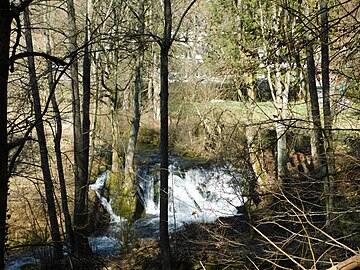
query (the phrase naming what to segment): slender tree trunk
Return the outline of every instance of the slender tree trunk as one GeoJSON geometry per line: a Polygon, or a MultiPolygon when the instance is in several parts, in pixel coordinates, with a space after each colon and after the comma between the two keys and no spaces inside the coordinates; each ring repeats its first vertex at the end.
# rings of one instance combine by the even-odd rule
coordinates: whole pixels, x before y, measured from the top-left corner
{"type": "Polygon", "coordinates": [[[96,53],[95,60],[95,65],[94,63],[95,69],[95,80],[96,85],[95,96],[94,100],[95,102],[93,110],[92,126],[91,131],[92,129],[91,136],[91,144],[89,158],[89,172],[90,174],[93,168],[94,156],[95,150],[96,132],[97,124],[97,120],[99,105],[99,90],[100,86],[99,67],[99,61],[98,56],[96,53]]]}
{"type": "Polygon", "coordinates": [[[152,89],[150,102],[151,100],[152,104],[153,112],[155,122],[156,121],[160,121],[160,86],[159,79],[160,79],[158,66],[157,63],[157,57],[155,52],[153,52],[153,56],[151,74],[151,85],[152,89]]]}
{"type": "Polygon", "coordinates": [[[276,59],[274,65],[274,70],[275,74],[274,83],[275,100],[274,101],[277,111],[277,118],[275,124],[276,133],[277,139],[277,174],[279,181],[286,175],[287,171],[287,148],[286,133],[287,129],[284,122],[287,117],[288,96],[288,92],[283,86],[281,80],[281,71],[280,67],[281,61],[280,48],[281,50],[280,37],[280,27],[281,11],[281,7],[277,7],[275,2],[273,2],[273,21],[274,33],[276,37],[276,52],[275,50],[276,59]]]}
{"type": "Polygon", "coordinates": [[[90,111],[91,89],[91,79],[90,81],[91,73],[91,64],[90,59],[91,51],[90,53],[89,43],[90,21],[88,13],[88,0],[86,9],[85,42],[84,49],[83,72],[83,91],[82,114],[82,142],[83,144],[81,154],[83,173],[82,171],[81,187],[81,202],[80,200],[82,217],[81,223],[84,228],[83,232],[85,236],[87,235],[88,217],[88,204],[87,206],[88,198],[89,174],[89,157],[90,135],[90,111]]]}
{"type": "MultiPolygon", "coordinates": [[[[66,183],[64,173],[62,158],[61,148],[62,128],[61,116],[56,99],[55,93],[50,93],[52,106],[55,114],[56,130],[54,139],[54,143],[56,159],[58,175],[60,185],[61,199],[62,210],[64,216],[67,240],[71,248],[74,247],[75,243],[70,211],[68,205],[68,200],[67,196],[66,183]]],[[[51,92],[54,87],[54,83],[52,69],[52,65],[51,61],[47,60],[47,65],[48,71],[47,76],[49,89],[51,92]]],[[[51,55],[50,33],[48,29],[46,29],[44,34],[45,38],[46,53],[51,55]]],[[[48,23],[49,21],[49,13],[45,9],[45,22],[48,23]]]]}
{"type": "Polygon", "coordinates": [[[144,52],[144,43],[143,38],[145,25],[145,17],[144,2],[139,0],[139,20],[138,33],[139,37],[137,66],[136,67],[135,81],[134,102],[134,115],[127,147],[127,150],[125,158],[125,181],[126,189],[130,190],[134,188],[135,175],[134,160],[137,141],[140,123],[140,115],[141,117],[140,108],[140,94],[142,86],[142,75],[144,52]]]}
{"type": "Polygon", "coordinates": [[[324,153],[324,145],[323,141],[321,123],[319,106],[317,89],[316,88],[316,69],[314,60],[314,56],[312,44],[308,44],[306,48],[307,58],[308,83],[310,96],[311,110],[312,121],[314,129],[314,133],[312,134],[316,137],[314,139],[316,147],[316,154],[317,160],[314,160],[315,169],[316,169],[320,177],[324,177],[324,172],[323,168],[324,162],[323,163],[324,153]]]}
{"type": "MultiPolygon", "coordinates": [[[[324,166],[324,143],[322,134],[322,130],[320,114],[319,103],[318,95],[316,85],[316,68],[314,58],[314,52],[310,34],[308,33],[306,37],[307,41],[306,52],[307,74],[308,78],[308,85],[310,98],[311,110],[311,115],[313,130],[312,135],[312,143],[315,147],[314,150],[312,146],[312,151],[315,151],[315,155],[313,155],[314,160],[314,164],[315,170],[321,179],[325,175],[324,166]]],[[[305,16],[309,17],[309,4],[306,0],[305,16]]]]}
{"type": "Polygon", "coordinates": [[[119,59],[118,55],[118,51],[114,51],[115,71],[115,84],[113,97],[112,104],[112,166],[111,171],[115,174],[119,174],[120,172],[121,165],[120,148],[121,145],[120,140],[121,136],[120,123],[119,115],[120,115],[119,109],[120,111],[120,101],[118,87],[117,83],[118,69],[118,64],[119,59]]]}
{"type": "Polygon", "coordinates": [[[324,191],[326,204],[327,214],[327,220],[329,221],[331,217],[331,213],[333,212],[333,203],[334,181],[334,175],[335,167],[333,142],[332,129],[332,115],[331,111],[330,90],[329,67],[329,57],[328,18],[328,10],[326,1],[321,1],[320,5],[321,29],[321,33],[320,37],[321,41],[321,60],[322,78],[323,100],[324,128],[325,141],[326,165],[327,170],[324,185],[324,191]]]}
{"type": "MultiPolygon", "coordinates": [[[[112,107],[112,121],[111,119],[112,125],[112,146],[111,144],[112,150],[112,155],[111,172],[115,174],[119,174],[120,172],[121,165],[120,150],[120,126],[119,119],[118,114],[119,116],[119,110],[118,106],[119,106],[118,102],[115,102],[112,107]]],[[[115,99],[118,99],[117,95],[116,95],[115,99]]]]}
{"type": "MultiPolygon", "coordinates": [[[[35,118],[35,126],[38,139],[43,177],[45,188],[45,192],[47,204],[47,209],[50,223],[51,235],[54,242],[55,252],[56,259],[60,259],[63,257],[62,246],[55,204],[53,183],[51,177],[50,167],[48,157],[48,153],[44,128],[42,120],[42,113],[38,85],[36,77],[35,61],[33,56],[28,56],[28,66],[30,82],[30,85],[32,93],[35,118]]],[[[29,13],[28,9],[25,9],[24,14],[25,35],[27,51],[31,53],[33,50],[32,38],[30,24],[29,13]]]]}
{"type": "MultiPolygon", "coordinates": [[[[112,94],[111,99],[111,103],[112,105],[111,110],[112,134],[112,166],[111,168],[112,174],[117,175],[117,177],[120,177],[121,168],[123,164],[120,149],[122,145],[121,140],[120,114],[120,109],[125,107],[124,101],[125,99],[125,92],[129,91],[127,86],[123,93],[124,97],[121,105],[120,97],[120,93],[118,85],[119,67],[118,62],[119,64],[119,51],[115,49],[114,54],[114,59],[112,59],[114,63],[113,69],[115,70],[114,74],[115,80],[114,90],[109,89],[112,94]]],[[[116,21],[117,17],[116,10],[114,14],[115,18],[115,33],[118,33],[119,29],[118,21],[116,21]]],[[[111,59],[111,53],[109,56],[108,63],[111,59]]]]}
{"type": "Polygon", "coordinates": [[[161,117],[160,144],[160,153],[161,157],[160,172],[160,245],[162,257],[162,270],[171,270],[171,256],[169,240],[168,225],[168,167],[169,163],[168,158],[168,86],[168,74],[169,52],[171,44],[172,19],[171,2],[170,0],[164,0],[164,21],[165,19],[163,37],[161,45],[160,62],[160,82],[161,86],[160,95],[160,113],[161,117]]]}
{"type": "MultiPolygon", "coordinates": [[[[53,95],[51,98],[52,106],[55,114],[56,128],[56,132],[54,140],[56,158],[57,168],[60,186],[61,196],[61,203],[64,216],[65,224],[67,239],[72,249],[75,245],[74,233],[73,229],[70,211],[68,205],[68,198],[66,186],[66,182],[64,172],[62,158],[61,146],[62,130],[61,117],[60,113],[55,96],[53,95]]],[[[51,85],[49,82],[49,86],[51,85]]],[[[53,88],[49,87],[51,89],[53,88]]],[[[47,75],[50,76],[52,75],[47,75]]]]}
{"type": "Polygon", "coordinates": [[[140,124],[140,119],[141,115],[140,108],[141,98],[143,61],[145,48],[143,39],[145,26],[145,16],[144,1],[139,1],[138,20],[139,20],[138,25],[138,51],[136,69],[135,75],[134,102],[133,104],[134,108],[134,114],[132,122],[130,134],[128,142],[126,155],[125,158],[125,185],[124,189],[130,192],[128,196],[130,195],[129,201],[134,202],[134,198],[136,200],[136,204],[135,211],[133,216],[133,220],[140,218],[144,208],[139,199],[138,196],[134,196],[136,183],[135,182],[136,178],[135,161],[135,155],[137,140],[140,124]]]}
{"type": "Polygon", "coordinates": [[[88,214],[85,204],[88,186],[87,185],[87,179],[84,178],[85,167],[83,163],[83,139],[80,108],[81,106],[79,90],[78,67],[78,62],[76,58],[78,46],[77,45],[77,30],[75,18],[75,12],[73,0],[67,0],[68,19],[69,27],[69,46],[73,56],[71,68],[72,90],[72,105],[73,121],[74,143],[74,161],[75,183],[74,219],[73,223],[74,227],[75,245],[75,250],[80,254],[88,253],[90,250],[86,233],[87,228],[86,223],[88,214]]]}
{"type": "Polygon", "coordinates": [[[250,199],[257,204],[259,203],[259,200],[257,188],[258,186],[260,192],[264,191],[264,194],[268,190],[270,185],[269,180],[267,173],[263,168],[259,157],[258,152],[263,150],[257,148],[255,140],[258,130],[254,123],[253,115],[254,115],[255,104],[256,92],[254,88],[254,77],[255,76],[251,75],[251,80],[250,87],[248,95],[250,99],[246,102],[247,116],[248,126],[245,127],[245,131],[247,144],[247,149],[249,156],[249,160],[253,170],[255,177],[255,181],[248,183],[249,186],[248,191],[250,199]]]}
{"type": "Polygon", "coordinates": [[[10,2],[5,0],[6,1],[0,1],[0,23],[1,27],[0,36],[0,250],[0,269],[4,269],[5,253],[5,247],[7,232],[6,224],[7,216],[8,181],[8,155],[7,132],[7,88],[9,69],[9,57],[11,26],[12,16],[10,10],[10,2]]]}

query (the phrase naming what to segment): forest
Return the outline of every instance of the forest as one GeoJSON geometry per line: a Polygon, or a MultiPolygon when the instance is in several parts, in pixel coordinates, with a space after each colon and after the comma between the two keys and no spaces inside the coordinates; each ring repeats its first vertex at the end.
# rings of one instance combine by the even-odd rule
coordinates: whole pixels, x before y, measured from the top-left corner
{"type": "Polygon", "coordinates": [[[360,64],[359,60],[360,4],[358,0],[200,0],[164,1],[144,0],[0,0],[0,270],[41,269],[202,269],[288,269],[360,270],[360,64]]]}

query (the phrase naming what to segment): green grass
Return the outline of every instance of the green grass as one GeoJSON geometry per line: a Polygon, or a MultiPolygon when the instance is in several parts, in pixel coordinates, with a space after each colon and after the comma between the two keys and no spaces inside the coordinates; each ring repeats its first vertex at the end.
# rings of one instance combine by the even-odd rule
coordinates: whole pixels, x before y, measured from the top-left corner
{"type": "MultiPolygon", "coordinates": [[[[207,101],[202,102],[184,102],[171,106],[170,107],[170,112],[173,116],[178,115],[181,111],[181,115],[189,117],[196,115],[207,115],[211,112],[217,111],[218,113],[223,112],[230,116],[239,123],[248,123],[246,106],[243,102],[229,101],[214,103],[207,101]]],[[[254,110],[253,119],[254,123],[268,123],[275,119],[276,111],[274,104],[269,101],[265,102],[257,102],[254,106],[254,110]]],[[[360,121],[358,116],[350,109],[337,113],[334,117],[334,128],[339,129],[360,129],[360,121]]],[[[304,102],[298,103],[289,102],[289,119],[298,119],[301,126],[307,122],[307,110],[304,102]]]]}

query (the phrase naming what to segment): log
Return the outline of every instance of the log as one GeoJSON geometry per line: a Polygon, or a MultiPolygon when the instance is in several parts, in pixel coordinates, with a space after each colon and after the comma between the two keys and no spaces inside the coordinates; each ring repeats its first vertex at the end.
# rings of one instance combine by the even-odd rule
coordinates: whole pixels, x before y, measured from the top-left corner
{"type": "Polygon", "coordinates": [[[349,258],[344,261],[340,262],[332,267],[327,269],[328,270],[352,270],[358,267],[360,267],[360,254],[358,254],[354,256],[349,258]]]}

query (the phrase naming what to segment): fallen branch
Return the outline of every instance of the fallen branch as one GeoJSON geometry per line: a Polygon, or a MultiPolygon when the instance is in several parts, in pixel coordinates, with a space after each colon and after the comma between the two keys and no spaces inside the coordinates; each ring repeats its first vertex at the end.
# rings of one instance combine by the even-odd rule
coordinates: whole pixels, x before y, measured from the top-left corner
{"type": "Polygon", "coordinates": [[[358,254],[354,256],[347,259],[346,260],[339,263],[335,265],[330,268],[326,269],[329,270],[352,270],[358,267],[360,267],[360,254],[358,254]]]}

